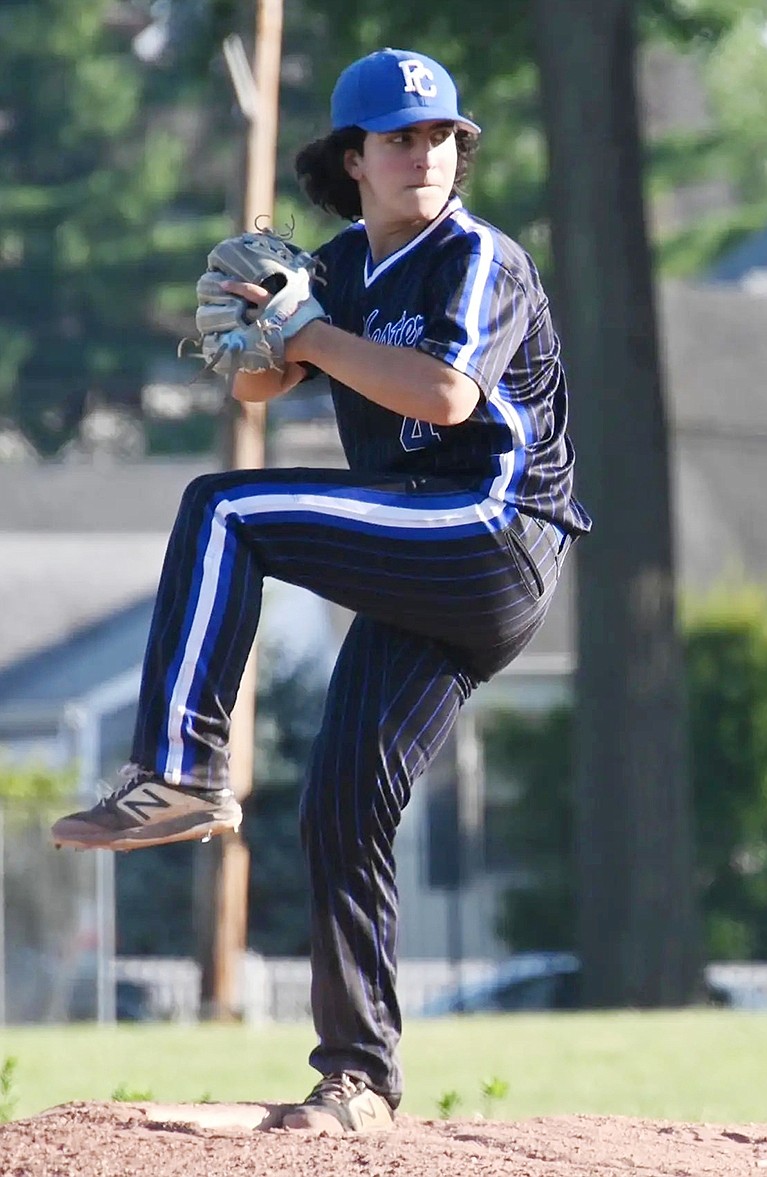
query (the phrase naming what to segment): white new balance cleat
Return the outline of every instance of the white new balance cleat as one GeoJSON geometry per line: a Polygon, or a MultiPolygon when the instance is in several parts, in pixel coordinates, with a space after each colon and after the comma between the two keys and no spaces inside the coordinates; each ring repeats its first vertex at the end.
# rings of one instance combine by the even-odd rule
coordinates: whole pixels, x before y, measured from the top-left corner
{"type": "Polygon", "coordinates": [[[364,1081],[346,1073],[327,1075],[317,1084],[304,1102],[288,1111],[283,1117],[282,1127],[289,1130],[338,1135],[349,1133],[365,1133],[391,1130],[394,1125],[394,1112],[385,1097],[369,1088],[364,1081]]]}
{"type": "Polygon", "coordinates": [[[65,846],[77,849],[106,849],[124,851],[187,840],[206,840],[212,836],[238,830],[242,820],[242,809],[230,789],[205,789],[171,785],[159,777],[139,770],[127,783],[104,798],[90,809],[65,816],[54,824],[51,831],[53,841],[57,847],[65,846]]]}

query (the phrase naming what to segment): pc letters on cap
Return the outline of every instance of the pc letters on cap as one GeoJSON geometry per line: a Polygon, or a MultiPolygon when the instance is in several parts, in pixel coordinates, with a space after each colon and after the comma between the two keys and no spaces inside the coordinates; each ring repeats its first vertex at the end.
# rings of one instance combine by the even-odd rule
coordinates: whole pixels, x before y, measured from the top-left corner
{"type": "Polygon", "coordinates": [[[392,131],[423,121],[450,121],[473,134],[480,134],[480,127],[460,113],[455,83],[446,69],[430,57],[410,51],[387,48],[357,60],[344,70],[338,79],[331,98],[331,122],[334,130],[355,125],[367,131],[382,132],[392,131]]]}

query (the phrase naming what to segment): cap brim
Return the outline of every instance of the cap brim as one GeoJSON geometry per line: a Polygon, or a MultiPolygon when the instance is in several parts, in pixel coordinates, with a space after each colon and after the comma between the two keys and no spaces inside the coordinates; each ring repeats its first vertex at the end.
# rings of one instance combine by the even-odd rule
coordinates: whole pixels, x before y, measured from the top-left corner
{"type": "Polygon", "coordinates": [[[393,131],[422,122],[444,121],[454,123],[457,127],[478,136],[481,132],[479,125],[460,115],[456,117],[454,113],[430,106],[418,107],[409,106],[399,111],[390,112],[385,115],[365,120],[357,124],[364,130],[381,133],[393,131]]]}

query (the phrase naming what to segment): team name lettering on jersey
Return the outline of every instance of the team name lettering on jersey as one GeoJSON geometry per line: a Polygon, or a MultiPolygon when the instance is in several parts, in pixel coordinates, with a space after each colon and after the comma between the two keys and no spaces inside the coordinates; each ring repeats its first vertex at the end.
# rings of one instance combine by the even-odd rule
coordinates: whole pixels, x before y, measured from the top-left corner
{"type": "Polygon", "coordinates": [[[403,74],[405,85],[405,93],[417,93],[420,97],[433,98],[437,95],[437,88],[433,78],[433,73],[419,59],[408,59],[398,63],[399,67],[403,74]]]}
{"type": "Polygon", "coordinates": [[[363,337],[375,342],[392,346],[415,347],[423,332],[425,323],[424,316],[419,314],[410,317],[405,309],[398,321],[386,323],[382,326],[374,326],[380,310],[375,309],[367,317],[364,324],[363,337]]]}

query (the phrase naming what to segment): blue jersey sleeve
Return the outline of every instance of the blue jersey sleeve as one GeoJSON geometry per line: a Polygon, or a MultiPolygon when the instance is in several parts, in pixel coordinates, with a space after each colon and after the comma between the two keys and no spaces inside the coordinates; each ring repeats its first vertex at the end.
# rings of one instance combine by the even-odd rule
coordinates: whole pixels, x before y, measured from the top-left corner
{"type": "Polygon", "coordinates": [[[429,283],[432,305],[418,348],[473,378],[487,400],[497,386],[528,333],[534,314],[528,289],[521,275],[515,275],[496,253],[492,232],[481,229],[463,237],[460,250],[454,249],[435,269],[429,283]]]}

